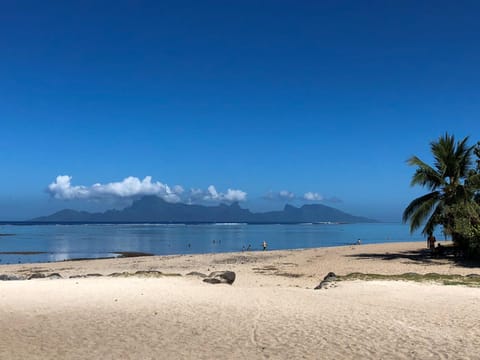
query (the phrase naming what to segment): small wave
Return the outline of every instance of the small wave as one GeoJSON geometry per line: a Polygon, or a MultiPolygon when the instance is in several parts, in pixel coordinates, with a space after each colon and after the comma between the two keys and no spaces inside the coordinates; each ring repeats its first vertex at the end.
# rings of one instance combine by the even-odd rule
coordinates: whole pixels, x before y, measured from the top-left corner
{"type": "Polygon", "coordinates": [[[338,222],[324,221],[326,222],[316,222],[312,224],[319,225],[338,225],[342,223],[338,222]]]}
{"type": "Polygon", "coordinates": [[[247,223],[236,223],[233,222],[229,223],[215,223],[212,225],[217,226],[240,226],[247,225],[247,223]]]}

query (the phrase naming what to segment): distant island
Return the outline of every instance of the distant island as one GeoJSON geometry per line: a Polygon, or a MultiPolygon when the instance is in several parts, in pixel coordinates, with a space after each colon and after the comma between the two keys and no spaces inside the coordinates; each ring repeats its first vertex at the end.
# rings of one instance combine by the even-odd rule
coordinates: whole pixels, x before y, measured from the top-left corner
{"type": "Polygon", "coordinates": [[[334,208],[319,204],[311,204],[298,207],[286,204],[283,210],[258,213],[253,213],[249,210],[243,208],[236,202],[230,205],[222,204],[215,206],[193,205],[181,203],[170,203],[156,196],[146,196],[135,201],[129,206],[121,210],[108,210],[102,213],[95,213],[66,209],[47,216],[35,218],[30,221],[39,222],[148,222],[169,223],[238,223],[261,224],[312,223],[371,223],[377,221],[363,217],[351,215],[334,208]]]}

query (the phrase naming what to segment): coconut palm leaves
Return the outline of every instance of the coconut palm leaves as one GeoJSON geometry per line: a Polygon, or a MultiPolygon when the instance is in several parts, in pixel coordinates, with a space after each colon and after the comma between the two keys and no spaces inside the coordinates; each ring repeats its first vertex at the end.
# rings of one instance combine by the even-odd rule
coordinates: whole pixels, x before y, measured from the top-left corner
{"type": "Polygon", "coordinates": [[[445,210],[451,206],[472,201],[476,192],[480,187],[480,176],[472,168],[472,152],[474,148],[467,145],[468,137],[456,142],[453,135],[446,134],[430,144],[431,151],[434,158],[433,168],[415,156],[408,160],[408,164],[417,167],[411,182],[412,186],[419,185],[427,188],[430,192],[412,201],[403,212],[403,223],[410,222],[411,233],[425,224],[422,233],[426,235],[432,233],[435,227],[440,224],[444,226],[444,230],[448,232],[453,229],[453,222],[446,214],[445,210]]]}

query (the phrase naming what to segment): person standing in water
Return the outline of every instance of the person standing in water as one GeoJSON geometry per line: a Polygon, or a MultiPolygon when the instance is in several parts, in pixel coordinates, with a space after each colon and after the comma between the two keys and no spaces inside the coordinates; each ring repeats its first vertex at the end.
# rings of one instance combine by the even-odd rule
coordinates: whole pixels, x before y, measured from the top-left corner
{"type": "Polygon", "coordinates": [[[264,252],[267,248],[267,242],[264,240],[262,244],[264,252]]]}

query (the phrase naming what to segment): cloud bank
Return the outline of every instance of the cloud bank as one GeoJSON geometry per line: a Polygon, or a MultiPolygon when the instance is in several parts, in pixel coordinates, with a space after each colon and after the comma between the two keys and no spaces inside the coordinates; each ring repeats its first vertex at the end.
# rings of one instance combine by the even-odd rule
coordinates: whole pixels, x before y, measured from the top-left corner
{"type": "Polygon", "coordinates": [[[322,197],[319,193],[313,192],[308,192],[304,194],[303,199],[309,201],[320,201],[324,200],[323,195],[322,197]]]}
{"type": "Polygon", "coordinates": [[[202,199],[209,201],[226,201],[230,202],[241,201],[245,201],[247,196],[246,192],[239,190],[232,189],[228,188],[226,193],[219,193],[213,185],[210,185],[207,190],[207,192],[202,199]]]}
{"type": "Polygon", "coordinates": [[[274,192],[270,191],[266,195],[262,197],[267,200],[281,201],[285,202],[286,201],[304,201],[313,202],[317,201],[332,202],[340,202],[339,198],[326,198],[317,192],[312,192],[310,191],[298,196],[294,193],[290,191],[286,190],[282,190],[278,192],[274,192]]]}
{"type": "Polygon", "coordinates": [[[67,175],[60,175],[48,186],[47,191],[53,198],[64,200],[84,199],[131,198],[149,195],[156,195],[167,201],[172,203],[186,201],[190,202],[207,201],[228,202],[245,201],[247,197],[247,193],[241,190],[229,189],[224,193],[218,192],[214,186],[210,185],[206,191],[198,189],[192,189],[187,193],[182,186],[178,185],[171,187],[161,182],[153,182],[151,176],[147,176],[142,180],[136,177],[130,176],[119,182],[114,182],[103,184],[97,183],[90,186],[76,185],[71,185],[72,177],[67,175]]]}
{"type": "MultiPolygon", "coordinates": [[[[212,203],[223,203],[242,202],[247,200],[247,192],[237,189],[228,188],[225,192],[219,191],[214,185],[210,185],[207,189],[192,188],[186,191],[181,185],[176,185],[172,187],[164,183],[157,181],[153,181],[151,176],[147,176],[143,179],[131,176],[126,178],[121,181],[102,184],[103,183],[96,183],[90,186],[72,184],[72,177],[68,175],[61,175],[56,177],[55,181],[48,185],[47,191],[53,198],[63,200],[99,200],[106,199],[111,200],[130,199],[148,195],[154,195],[163,199],[168,202],[175,203],[182,202],[191,204],[212,203]]],[[[271,191],[264,195],[263,199],[274,201],[289,202],[315,202],[320,201],[337,203],[342,201],[337,198],[326,198],[316,192],[307,192],[302,195],[297,195],[289,190],[282,190],[277,192],[271,191]]]]}
{"type": "Polygon", "coordinates": [[[283,201],[294,200],[296,197],[294,193],[287,190],[282,190],[278,192],[269,191],[263,198],[269,200],[281,200],[283,201]]]}

